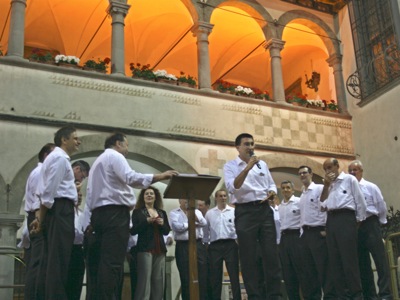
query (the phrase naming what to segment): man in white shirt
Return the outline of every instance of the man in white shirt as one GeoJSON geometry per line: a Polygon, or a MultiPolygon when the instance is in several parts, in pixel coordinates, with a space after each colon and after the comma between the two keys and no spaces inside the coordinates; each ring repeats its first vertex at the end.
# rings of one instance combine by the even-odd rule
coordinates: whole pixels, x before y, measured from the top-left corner
{"type": "Polygon", "coordinates": [[[80,208],[82,201],[81,185],[83,180],[88,176],[90,169],[89,164],[83,160],[79,160],[72,163],[78,196],[78,201],[75,207],[75,221],[74,219],[75,234],[69,267],[68,268],[68,276],[67,291],[69,300],[79,300],[81,295],[85,270],[84,254],[83,249],[84,230],[83,226],[84,222],[84,216],[83,212],[80,208]]]}
{"type": "Polygon", "coordinates": [[[66,287],[68,274],[67,269],[69,264],[74,237],[74,206],[77,201],[77,193],[73,171],[70,162],[70,155],[78,150],[80,142],[74,127],[66,126],[57,131],[54,138],[55,148],[47,157],[44,162],[41,171],[37,191],[41,203],[40,210],[40,216],[30,224],[34,232],[44,228],[45,241],[47,251],[43,251],[41,262],[42,266],[46,269],[45,288],[45,298],[62,300],[67,299],[66,287]]]}
{"type": "Polygon", "coordinates": [[[227,192],[222,189],[215,192],[215,198],[216,206],[208,211],[205,217],[207,221],[207,225],[209,236],[204,239],[210,243],[208,247],[208,255],[210,270],[209,274],[212,294],[212,300],[221,300],[223,272],[223,264],[224,260],[229,275],[233,299],[236,300],[241,300],[241,292],[239,280],[239,269],[238,246],[236,240],[237,237],[234,222],[235,218],[234,213],[235,209],[227,205],[227,192]]]}
{"type": "MultiPolygon", "coordinates": [[[[30,246],[30,258],[26,265],[25,286],[24,294],[26,299],[44,298],[44,277],[42,287],[37,289],[37,279],[39,278],[40,262],[44,240],[42,232],[38,233],[29,232],[30,246]]],[[[38,155],[39,162],[37,166],[30,174],[26,183],[25,196],[25,210],[28,214],[27,219],[27,228],[29,229],[31,223],[35,220],[36,214],[38,218],[39,216],[40,201],[36,194],[37,187],[42,166],[45,159],[51,152],[56,145],[52,143],[49,143],[43,146],[38,155]]]]}
{"type": "Polygon", "coordinates": [[[300,284],[302,284],[302,265],[300,241],[300,217],[299,198],[294,195],[294,184],[290,181],[286,180],[281,183],[281,191],[284,198],[278,208],[281,225],[281,238],[279,246],[279,251],[282,267],[284,283],[285,283],[287,295],[290,300],[295,300],[300,299],[300,284]]]}
{"type": "MultiPolygon", "coordinates": [[[[175,255],[176,262],[180,277],[181,285],[181,292],[182,300],[190,300],[189,281],[189,247],[188,243],[189,239],[188,208],[188,201],[184,199],[179,200],[180,207],[170,211],[169,221],[176,242],[175,255]]],[[[207,221],[199,210],[195,208],[195,225],[197,257],[199,294],[201,300],[207,300],[207,257],[206,248],[202,241],[203,236],[203,232],[202,228],[207,225],[207,221]]]]}
{"type": "Polygon", "coordinates": [[[387,207],[379,187],[373,183],[368,181],[363,178],[363,166],[361,161],[356,160],[349,163],[348,170],[351,175],[355,176],[359,183],[362,192],[363,192],[367,206],[366,211],[366,219],[361,222],[358,231],[358,250],[359,264],[364,300],[378,299],[378,295],[376,291],[373,273],[371,265],[370,253],[374,260],[378,276],[379,299],[392,299],[392,295],[390,289],[390,271],[385,251],[381,229],[381,224],[386,224],[387,207]]]}
{"type": "Polygon", "coordinates": [[[234,160],[227,162],[224,167],[224,174],[225,184],[230,196],[231,202],[235,204],[235,225],[238,238],[241,269],[246,290],[249,299],[265,299],[265,297],[258,270],[258,260],[257,251],[260,250],[263,262],[265,284],[267,295],[266,295],[269,300],[281,299],[281,271],[276,240],[276,231],[273,211],[269,204],[268,200],[276,194],[276,186],[269,171],[267,164],[263,161],[254,156],[254,139],[249,133],[242,133],[236,138],[235,143],[236,148],[240,155],[234,160]]]}
{"type": "Polygon", "coordinates": [[[333,279],[333,283],[339,300],[348,298],[356,300],[363,299],[358,262],[357,247],[357,223],[365,220],[366,207],[365,200],[357,180],[354,176],[341,172],[339,174],[339,164],[336,158],[329,158],[324,162],[323,167],[325,171],[324,185],[320,200],[325,203],[322,204],[327,210],[327,222],[326,227],[327,235],[326,239],[328,248],[329,266],[333,279]]]}
{"type": "Polygon", "coordinates": [[[303,272],[305,280],[302,289],[304,299],[321,299],[323,289],[324,299],[336,299],[331,278],[328,275],[328,252],[326,242],[326,212],[322,210],[320,198],[323,188],[323,184],[315,184],[312,180],[313,175],[312,170],[309,166],[300,166],[298,170],[298,174],[303,185],[302,192],[300,199],[300,213],[301,225],[303,232],[301,236],[302,256],[304,265],[303,272]]]}
{"type": "Polygon", "coordinates": [[[105,140],[105,150],[96,160],[93,164],[87,186],[86,204],[91,212],[91,225],[94,231],[97,254],[90,253],[89,258],[90,274],[96,274],[94,281],[97,288],[87,287],[92,291],[96,291],[97,295],[91,293],[92,299],[112,299],[118,292],[129,236],[130,211],[134,206],[136,202],[135,196],[132,191],[132,187],[139,188],[146,188],[155,182],[171,178],[174,175],[179,175],[176,171],[170,170],[160,174],[141,174],[131,169],[126,159],[129,144],[125,135],[121,133],[114,133],[105,140]]]}

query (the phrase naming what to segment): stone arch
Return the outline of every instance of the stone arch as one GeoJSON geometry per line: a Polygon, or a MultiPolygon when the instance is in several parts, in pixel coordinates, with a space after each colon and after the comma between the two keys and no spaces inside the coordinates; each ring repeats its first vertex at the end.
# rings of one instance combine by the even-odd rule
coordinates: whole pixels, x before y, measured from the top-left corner
{"type": "Polygon", "coordinates": [[[321,38],[327,49],[330,57],[335,54],[340,55],[340,42],[337,37],[333,31],[323,20],[316,16],[311,13],[305,11],[299,10],[293,10],[285,13],[280,17],[277,23],[280,26],[277,26],[277,38],[282,39],[282,35],[286,25],[295,20],[297,23],[308,27],[316,33],[321,35],[321,38]]]}
{"type": "Polygon", "coordinates": [[[312,168],[314,174],[324,178],[324,172],[323,167],[321,163],[309,157],[291,154],[277,153],[278,154],[270,154],[258,156],[263,160],[266,161],[270,170],[283,167],[296,169],[302,165],[306,165],[312,168]]]}
{"type": "MultiPolygon", "coordinates": [[[[130,146],[130,152],[126,158],[136,160],[148,165],[162,172],[170,169],[174,169],[178,170],[182,173],[197,173],[195,169],[185,160],[170,150],[164,147],[140,137],[132,136],[127,136],[130,146]],[[151,156],[156,153],[156,158],[151,156]]],[[[9,206],[7,212],[12,213],[19,214],[21,205],[24,195],[26,181],[30,173],[37,164],[37,154],[30,159],[26,163],[18,172],[12,181],[11,185],[9,206]]],[[[78,152],[71,156],[71,160],[83,159],[87,157],[95,157],[102,153],[104,149],[104,143],[105,139],[108,134],[95,134],[81,137],[82,143],[78,152]]],[[[0,195],[1,203],[6,203],[6,193],[0,195]]],[[[0,186],[4,186],[4,190],[6,190],[6,184],[0,175],[0,186]]]]}
{"type": "Polygon", "coordinates": [[[206,3],[213,8],[212,9],[206,10],[206,14],[204,16],[204,21],[210,22],[211,16],[215,8],[224,4],[228,4],[232,6],[236,7],[244,11],[254,18],[254,19],[259,25],[267,41],[268,40],[276,36],[276,33],[271,26],[267,26],[270,24],[273,24],[274,20],[265,8],[256,1],[248,1],[244,2],[235,0],[210,0],[206,3]]]}

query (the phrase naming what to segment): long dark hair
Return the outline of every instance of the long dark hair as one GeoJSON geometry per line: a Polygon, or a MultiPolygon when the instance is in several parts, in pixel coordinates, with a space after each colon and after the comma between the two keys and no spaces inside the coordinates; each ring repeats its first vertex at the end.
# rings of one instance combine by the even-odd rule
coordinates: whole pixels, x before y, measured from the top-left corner
{"type": "Polygon", "coordinates": [[[154,208],[157,209],[163,209],[163,203],[161,194],[159,190],[153,186],[149,186],[148,188],[142,189],[140,193],[136,204],[135,209],[140,209],[144,207],[145,207],[144,195],[146,191],[150,189],[154,191],[155,197],[154,208]]]}

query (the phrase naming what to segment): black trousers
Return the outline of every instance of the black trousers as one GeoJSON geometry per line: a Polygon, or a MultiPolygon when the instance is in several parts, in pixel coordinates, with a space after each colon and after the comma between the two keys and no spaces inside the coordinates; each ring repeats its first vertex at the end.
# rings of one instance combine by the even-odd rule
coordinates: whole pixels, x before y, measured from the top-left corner
{"type": "Polygon", "coordinates": [[[302,287],[303,296],[305,300],[320,300],[322,296],[321,290],[324,290],[324,299],[336,299],[333,283],[330,274],[329,276],[328,261],[328,252],[326,242],[326,232],[325,226],[309,227],[311,226],[303,226],[303,233],[300,239],[301,243],[303,264],[303,273],[304,279],[302,287]]]}
{"type": "Polygon", "coordinates": [[[129,212],[129,208],[125,206],[111,205],[96,208],[92,213],[91,224],[93,226],[95,242],[89,247],[88,264],[88,271],[91,275],[89,290],[90,290],[90,299],[99,300],[103,300],[119,299],[121,277],[123,273],[123,264],[126,254],[129,235],[129,223],[130,219],[129,212]]]}
{"type": "Polygon", "coordinates": [[[300,300],[300,284],[302,281],[302,259],[301,255],[300,234],[300,230],[282,230],[279,248],[279,252],[281,261],[284,282],[289,300],[300,300]]]}
{"type": "MultiPolygon", "coordinates": [[[[188,241],[176,241],[175,255],[177,267],[179,272],[180,280],[181,282],[182,300],[190,300],[190,293],[189,282],[190,278],[189,267],[189,246],[188,241]]],[[[201,300],[207,300],[207,256],[206,247],[200,240],[196,240],[198,274],[199,298],[201,300]]]]}
{"type": "Polygon", "coordinates": [[[354,210],[341,209],[340,210],[328,211],[328,214],[326,227],[327,235],[326,239],[328,249],[329,265],[332,269],[333,284],[334,284],[337,295],[337,299],[362,299],[362,290],[358,263],[357,242],[357,224],[354,210]]]}
{"type": "Polygon", "coordinates": [[[390,272],[386,254],[382,238],[382,235],[379,220],[377,216],[371,216],[364,220],[361,224],[358,231],[358,245],[359,265],[364,299],[368,300],[371,299],[378,299],[378,296],[376,292],[373,273],[371,265],[370,254],[371,254],[374,260],[378,276],[379,298],[392,299],[390,287],[390,272]]]}
{"type": "MultiPolygon", "coordinates": [[[[43,232],[36,234],[29,234],[30,240],[30,255],[29,262],[26,263],[26,270],[25,281],[24,298],[27,300],[44,299],[44,280],[46,279],[39,275],[41,264],[41,259],[44,245],[44,241],[43,232]],[[42,279],[42,283],[38,289],[39,283],[38,285],[39,279],[42,279]]],[[[27,223],[28,229],[35,217],[35,212],[28,213],[27,223]]]]}
{"type": "Polygon", "coordinates": [[[82,245],[73,245],[70,263],[68,271],[67,294],[69,300],[79,300],[81,295],[84,276],[85,268],[84,256],[83,251],[82,245]]]}
{"type": "Polygon", "coordinates": [[[239,278],[239,267],[238,246],[235,240],[231,239],[225,240],[218,240],[211,243],[208,247],[208,256],[210,269],[209,276],[212,294],[212,300],[220,300],[221,298],[222,287],[223,267],[223,263],[225,260],[226,267],[229,275],[231,286],[233,298],[235,300],[241,300],[241,292],[239,278]]]}
{"type": "Polygon", "coordinates": [[[130,255],[128,260],[129,264],[130,273],[131,293],[131,300],[134,300],[135,290],[136,292],[137,278],[138,274],[137,273],[137,247],[135,246],[130,249],[130,255]]]}
{"type": "Polygon", "coordinates": [[[267,299],[270,300],[281,299],[281,269],[276,241],[276,231],[272,208],[266,203],[260,204],[250,203],[248,204],[237,204],[235,210],[235,223],[239,246],[239,254],[241,269],[246,290],[249,300],[254,300],[267,299]],[[258,247],[259,247],[262,258],[266,291],[266,299],[263,294],[263,286],[259,283],[263,280],[259,278],[257,258],[258,247]]]}
{"type": "Polygon", "coordinates": [[[74,204],[71,200],[63,198],[59,198],[54,201],[52,208],[48,210],[44,222],[45,226],[44,231],[46,249],[42,253],[42,263],[41,268],[46,270],[45,283],[45,299],[52,300],[67,300],[67,290],[68,270],[75,233],[74,228],[74,204]]]}

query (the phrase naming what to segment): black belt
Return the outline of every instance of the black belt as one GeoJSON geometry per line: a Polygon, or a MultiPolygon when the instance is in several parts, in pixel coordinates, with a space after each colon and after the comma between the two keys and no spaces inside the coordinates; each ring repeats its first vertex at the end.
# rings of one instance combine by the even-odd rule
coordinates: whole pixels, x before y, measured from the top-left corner
{"type": "MultiPolygon", "coordinates": [[[[176,240],[176,243],[187,243],[190,241],[188,240],[176,240]]],[[[203,240],[201,239],[196,239],[196,242],[200,242],[203,240]]]]}
{"type": "Polygon", "coordinates": [[[241,203],[237,203],[234,205],[243,206],[253,206],[265,204],[269,204],[267,200],[258,200],[249,202],[241,203]]]}
{"type": "Polygon", "coordinates": [[[373,221],[377,219],[378,219],[379,221],[378,216],[374,215],[372,215],[366,218],[366,219],[361,222],[363,223],[373,221]]]}
{"type": "Polygon", "coordinates": [[[56,197],[58,198],[54,198],[54,200],[64,200],[73,201],[75,200],[64,197],[56,197]]]}
{"type": "Polygon", "coordinates": [[[334,215],[344,213],[353,213],[354,215],[355,211],[354,210],[347,208],[341,208],[343,209],[338,209],[328,210],[328,215],[334,215]]]}
{"type": "Polygon", "coordinates": [[[325,226],[312,226],[304,225],[303,224],[302,229],[305,231],[309,230],[322,231],[326,229],[325,226]]]}
{"type": "Polygon", "coordinates": [[[231,242],[236,240],[234,239],[218,239],[220,240],[216,240],[212,242],[211,243],[211,244],[222,243],[231,242]]]}
{"type": "Polygon", "coordinates": [[[286,230],[282,230],[281,233],[282,235],[287,234],[300,234],[300,229],[284,229],[286,230]]]}

